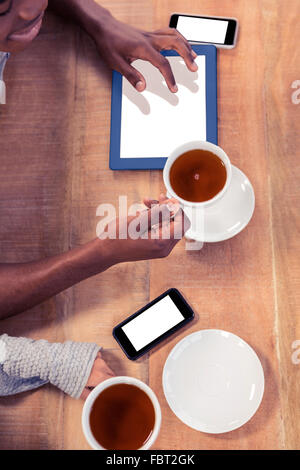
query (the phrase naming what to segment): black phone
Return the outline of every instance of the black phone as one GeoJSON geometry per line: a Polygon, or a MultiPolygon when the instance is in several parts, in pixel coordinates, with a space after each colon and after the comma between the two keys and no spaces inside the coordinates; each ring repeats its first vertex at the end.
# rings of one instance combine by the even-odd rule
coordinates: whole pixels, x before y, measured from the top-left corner
{"type": "Polygon", "coordinates": [[[226,48],[233,48],[236,43],[238,24],[237,20],[233,18],[203,16],[180,14],[175,13],[171,16],[169,26],[176,29],[190,42],[196,44],[213,44],[217,47],[226,48]]]}
{"type": "Polygon", "coordinates": [[[177,289],[171,288],[116,326],[113,330],[113,336],[119,344],[128,358],[134,360],[141,356],[194,318],[194,312],[182,295],[177,289]]]}

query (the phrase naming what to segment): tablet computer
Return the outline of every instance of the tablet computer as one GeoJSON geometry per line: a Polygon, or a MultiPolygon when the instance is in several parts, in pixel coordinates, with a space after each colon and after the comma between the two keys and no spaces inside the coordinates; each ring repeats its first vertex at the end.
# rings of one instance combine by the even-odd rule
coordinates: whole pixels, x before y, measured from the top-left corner
{"type": "Polygon", "coordinates": [[[177,94],[170,92],[161,73],[149,62],[142,60],[137,60],[132,63],[144,76],[146,81],[146,89],[141,94],[119,73],[113,70],[112,85],[111,109],[110,158],[110,169],[115,170],[134,170],[163,169],[168,155],[177,147],[185,142],[196,140],[205,140],[217,144],[217,62],[215,46],[193,45],[193,49],[197,54],[195,61],[198,66],[198,71],[194,72],[189,71],[183,60],[175,50],[160,52],[168,58],[173,71],[178,88],[177,94]]]}

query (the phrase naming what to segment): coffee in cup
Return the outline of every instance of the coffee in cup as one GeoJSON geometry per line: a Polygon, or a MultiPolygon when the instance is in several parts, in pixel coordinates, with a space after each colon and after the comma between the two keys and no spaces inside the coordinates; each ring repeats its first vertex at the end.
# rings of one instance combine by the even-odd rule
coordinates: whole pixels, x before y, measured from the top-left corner
{"type": "Polygon", "coordinates": [[[232,171],[230,161],[225,152],[219,147],[209,142],[203,141],[193,141],[182,145],[174,150],[168,158],[163,171],[163,175],[168,197],[174,197],[180,202],[183,208],[187,206],[201,208],[212,204],[222,196],[228,188],[230,184],[232,171]]]}
{"type": "Polygon", "coordinates": [[[95,388],[88,397],[84,406],[82,419],[83,429],[86,437],[91,446],[95,449],[116,450],[128,450],[147,449],[152,445],[159,431],[161,416],[160,408],[156,397],[151,389],[144,383],[136,379],[129,377],[117,377],[106,380],[95,388]]]}
{"type": "Polygon", "coordinates": [[[195,149],[185,152],[177,158],[171,166],[169,176],[171,185],[176,194],[181,198],[187,201],[194,202],[204,202],[210,200],[222,190],[226,183],[227,175],[225,164],[217,155],[210,151],[202,149],[195,149]]]}
{"type": "MultiPolygon", "coordinates": [[[[167,197],[177,199],[190,222],[190,227],[185,233],[186,239],[201,242],[196,248],[193,246],[191,249],[200,249],[206,239],[206,222],[214,209],[213,207],[225,194],[231,183],[232,169],[230,161],[226,153],[218,146],[206,141],[192,141],[181,145],[172,151],[169,156],[164,167],[163,174],[164,183],[167,191],[167,197]]],[[[219,222],[215,220],[215,225],[219,222]]]]}

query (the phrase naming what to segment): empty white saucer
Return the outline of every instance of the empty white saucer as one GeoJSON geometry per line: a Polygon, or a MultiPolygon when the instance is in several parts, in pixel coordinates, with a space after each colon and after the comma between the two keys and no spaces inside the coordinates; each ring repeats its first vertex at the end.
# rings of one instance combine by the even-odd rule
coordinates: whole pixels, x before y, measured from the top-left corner
{"type": "Polygon", "coordinates": [[[196,332],[186,337],[177,344],[170,353],[165,364],[163,372],[163,388],[166,399],[170,407],[176,416],[187,425],[199,431],[216,434],[231,431],[243,425],[255,414],[262,400],[264,389],[264,375],[262,366],[254,350],[243,340],[234,334],[222,330],[210,329],[196,332]]]}
{"type": "MultiPolygon", "coordinates": [[[[236,235],[246,227],[250,220],[253,214],[255,205],[255,197],[253,188],[247,176],[239,169],[232,165],[232,177],[230,186],[222,198],[213,205],[201,210],[203,211],[202,220],[200,223],[201,230],[198,231],[193,228],[193,222],[191,227],[186,233],[186,237],[193,240],[204,242],[217,242],[226,240],[236,235]]],[[[184,207],[184,211],[191,221],[192,219],[192,213],[195,209],[184,207]]]]}

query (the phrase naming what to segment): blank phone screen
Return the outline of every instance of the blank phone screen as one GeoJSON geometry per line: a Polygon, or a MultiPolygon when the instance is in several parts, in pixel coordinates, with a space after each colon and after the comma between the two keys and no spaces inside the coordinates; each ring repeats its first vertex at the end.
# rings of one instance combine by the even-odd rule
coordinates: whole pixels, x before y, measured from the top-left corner
{"type": "Polygon", "coordinates": [[[156,303],[126,324],[121,328],[128,338],[134,347],[136,351],[138,351],[184,320],[184,317],[169,295],[168,295],[156,303]]]}
{"type": "Polygon", "coordinates": [[[179,16],[176,28],[188,41],[201,42],[215,43],[220,44],[224,44],[225,42],[226,35],[229,22],[226,20],[221,20],[209,19],[193,17],[179,16]]]}

